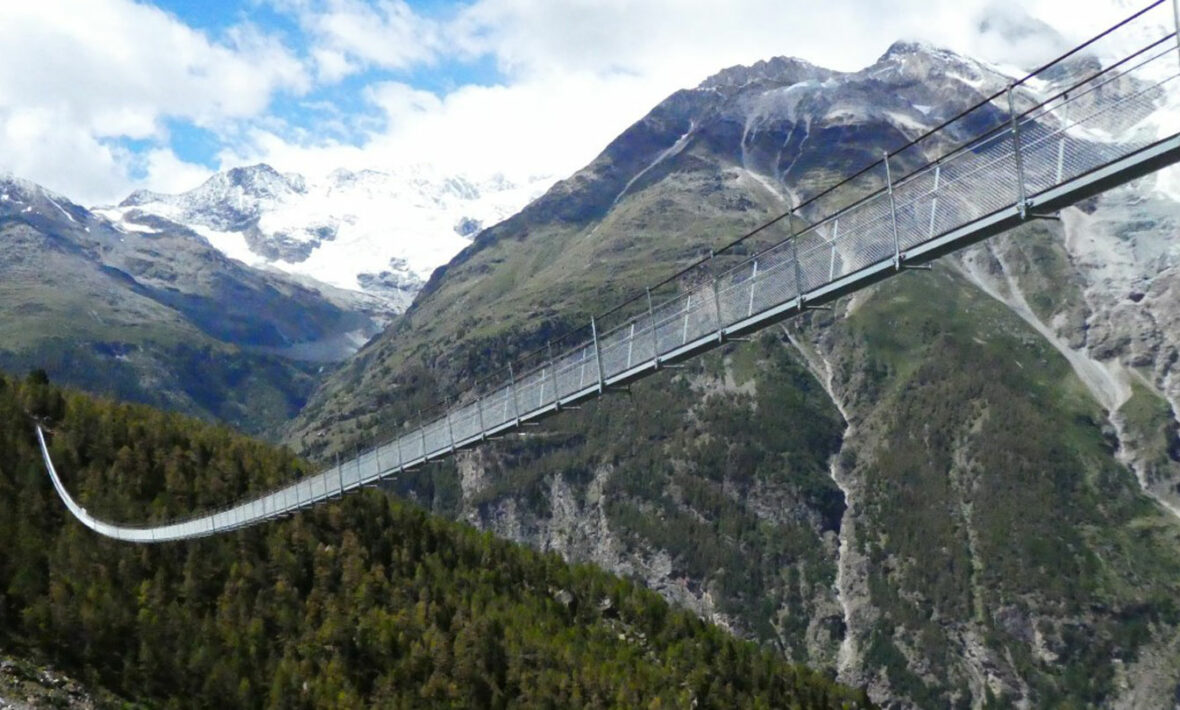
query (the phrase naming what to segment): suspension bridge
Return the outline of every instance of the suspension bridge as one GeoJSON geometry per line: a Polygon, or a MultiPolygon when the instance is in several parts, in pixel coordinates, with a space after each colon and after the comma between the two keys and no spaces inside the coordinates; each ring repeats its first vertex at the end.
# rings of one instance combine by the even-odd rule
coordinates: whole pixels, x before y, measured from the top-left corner
{"type": "Polygon", "coordinates": [[[277,519],[472,447],[716,348],[727,341],[745,336],[1026,222],[1049,217],[1065,207],[1180,161],[1180,0],[1159,0],[831,187],[651,289],[595,319],[568,346],[535,354],[507,368],[505,379],[469,392],[463,401],[415,429],[292,484],[224,508],[164,524],[145,526],[114,524],[95,517],[72,498],[55,469],[41,427],[36,432],[51,480],[63,502],[79,521],[99,534],[130,542],[155,543],[215,535],[277,519]],[[775,225],[789,230],[788,236],[750,255],[749,243],[775,225]]]}

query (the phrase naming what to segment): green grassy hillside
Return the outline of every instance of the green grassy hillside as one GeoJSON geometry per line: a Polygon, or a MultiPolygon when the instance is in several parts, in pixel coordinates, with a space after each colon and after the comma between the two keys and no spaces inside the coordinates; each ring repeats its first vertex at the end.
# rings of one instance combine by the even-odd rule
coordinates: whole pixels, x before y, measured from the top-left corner
{"type": "MultiPolygon", "coordinates": [[[[1059,353],[1010,310],[968,284],[948,262],[931,274],[910,274],[882,285],[843,318],[813,319],[771,332],[633,386],[631,396],[612,396],[556,418],[519,438],[489,443],[476,452],[399,482],[401,492],[456,518],[473,520],[500,534],[626,571],[701,614],[724,621],[744,634],[778,645],[795,661],[837,668],[842,644],[851,649],[848,678],[925,708],[970,703],[973,698],[1082,706],[1106,703],[1138,679],[1150,678],[1160,693],[1180,681],[1180,551],[1180,523],[1145,496],[1124,463],[1105,414],[1059,353]],[[821,385],[828,375],[849,427],[821,385]],[[838,535],[850,549],[838,552],[838,535]]],[[[1165,402],[1139,390],[1124,413],[1163,425],[1171,417],[1165,402]]],[[[1151,440],[1158,458],[1168,461],[1166,427],[1151,440]]]]}
{"type": "Polygon", "coordinates": [[[1160,665],[1162,683],[1177,682],[1180,650],[1172,641],[1180,626],[1180,522],[1144,495],[1131,472],[1116,457],[1118,442],[1098,405],[1061,355],[1006,307],[965,283],[951,264],[940,264],[934,274],[912,275],[890,281],[826,331],[811,330],[832,356],[836,388],[853,417],[855,433],[840,451],[839,466],[845,480],[851,481],[861,588],[873,610],[855,619],[853,640],[862,653],[867,680],[875,676],[922,707],[977,695],[995,698],[1001,707],[1031,697],[1042,705],[1101,705],[1121,691],[1137,664],[1160,665]],[[990,678],[973,678],[960,657],[964,647],[997,661],[990,678]],[[930,659],[927,669],[912,662],[915,657],[930,659]]]}

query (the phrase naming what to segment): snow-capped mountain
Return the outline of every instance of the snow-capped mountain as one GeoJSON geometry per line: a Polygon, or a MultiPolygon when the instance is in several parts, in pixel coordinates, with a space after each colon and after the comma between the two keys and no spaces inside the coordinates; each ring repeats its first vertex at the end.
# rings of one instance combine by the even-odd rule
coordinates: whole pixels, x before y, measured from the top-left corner
{"type": "Polygon", "coordinates": [[[0,369],[13,373],[42,367],[56,382],[226,422],[255,433],[293,414],[304,404],[322,364],[347,358],[388,323],[389,306],[375,297],[278,272],[251,268],[222,254],[193,231],[158,218],[143,218],[131,231],[35,183],[0,172],[0,369]]]}
{"type": "Polygon", "coordinates": [[[548,187],[552,179],[536,178],[519,185],[499,176],[481,180],[441,174],[423,165],[388,171],[340,169],[315,179],[292,173],[280,173],[265,163],[218,173],[193,190],[175,196],[138,190],[117,206],[96,209],[128,230],[146,230],[166,220],[196,231],[225,255],[256,267],[267,267],[317,280],[339,288],[361,291],[380,297],[396,312],[405,309],[433,271],[465,247],[478,231],[513,214],[548,187]]]}

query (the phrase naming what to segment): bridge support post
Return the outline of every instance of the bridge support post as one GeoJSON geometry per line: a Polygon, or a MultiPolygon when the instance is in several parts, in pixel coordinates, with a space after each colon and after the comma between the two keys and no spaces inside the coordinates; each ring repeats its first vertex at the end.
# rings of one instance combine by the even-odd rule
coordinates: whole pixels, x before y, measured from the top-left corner
{"type": "Polygon", "coordinates": [[[797,244],[798,238],[794,228],[794,206],[788,213],[787,218],[791,236],[790,237],[796,289],[797,309],[802,310],[804,302],[804,286],[801,265],[799,261],[797,244]]]}
{"type": "Polygon", "coordinates": [[[514,371],[511,363],[509,363],[508,368],[510,376],[509,386],[513,404],[514,420],[515,426],[519,427],[520,423],[519,400],[518,402],[514,371]]]}
{"type": "Polygon", "coordinates": [[[478,422],[479,423],[481,440],[486,442],[487,438],[486,428],[484,423],[483,408],[482,404],[483,400],[483,396],[478,396],[476,404],[477,404],[478,422]]]}
{"type": "Polygon", "coordinates": [[[840,237],[840,218],[836,217],[832,223],[832,236],[830,240],[832,244],[832,256],[828,257],[827,270],[827,281],[835,281],[835,243],[840,237]]]}
{"type": "Polygon", "coordinates": [[[1058,145],[1055,176],[1055,184],[1060,184],[1063,177],[1064,161],[1069,115],[1070,99],[1069,92],[1067,91],[1062,94],[1063,101],[1060,134],[1058,145]]]}
{"type": "Polygon", "coordinates": [[[653,349],[653,360],[655,369],[659,369],[661,364],[659,355],[657,329],[651,292],[651,288],[645,288],[647,304],[649,313],[651,338],[653,349]]]}
{"type": "Polygon", "coordinates": [[[748,298],[747,317],[752,316],[758,273],[758,260],[755,258],[752,265],[752,270],[750,280],[750,286],[748,298]]]}
{"type": "Polygon", "coordinates": [[[419,424],[418,429],[420,437],[421,455],[423,462],[427,462],[428,460],[425,436],[424,430],[424,426],[421,415],[421,411],[419,409],[418,418],[419,424]]]}
{"type": "Polygon", "coordinates": [[[635,327],[636,323],[633,319],[630,325],[630,327],[628,338],[628,344],[626,365],[626,369],[630,370],[632,363],[632,358],[635,333],[635,327]]]}
{"type": "Polygon", "coordinates": [[[1180,0],[1173,0],[1174,28],[1176,32],[1177,46],[1178,60],[1180,60],[1180,0]]]}
{"type": "Polygon", "coordinates": [[[598,390],[600,395],[605,391],[604,372],[595,318],[591,316],[591,323],[593,343],[595,354],[596,366],[598,377],[598,390]]]}
{"type": "Polygon", "coordinates": [[[717,324],[717,339],[719,343],[724,342],[724,323],[722,317],[719,294],[718,279],[715,270],[715,253],[713,249],[710,249],[710,271],[713,276],[711,284],[717,324]]]}
{"type": "Polygon", "coordinates": [[[1017,207],[1022,220],[1027,217],[1027,200],[1026,196],[1019,127],[1014,105],[1013,84],[1009,84],[1006,91],[1009,110],[1011,131],[1013,139],[1014,156],[1016,165],[1017,191],[1018,200],[1017,207]]]}
{"type": "Polygon", "coordinates": [[[560,392],[558,388],[558,382],[551,340],[546,343],[551,383],[553,390],[554,406],[556,411],[560,411],[560,392]]]}
{"type": "Polygon", "coordinates": [[[344,489],[342,469],[339,458],[339,454],[337,451],[336,458],[336,465],[338,476],[338,483],[341,497],[343,495],[344,489]]]}
{"type": "Polygon", "coordinates": [[[941,163],[935,163],[934,184],[932,190],[932,196],[928,232],[928,238],[933,238],[936,222],[936,215],[938,200],[938,192],[940,185],[940,181],[941,163]]]}
{"type": "Polygon", "coordinates": [[[890,204],[893,238],[895,250],[894,259],[894,265],[895,271],[901,271],[900,243],[897,216],[896,203],[891,176],[891,172],[889,160],[889,154],[886,150],[883,154],[883,162],[886,176],[887,190],[890,204]]]}
{"type": "Polygon", "coordinates": [[[450,445],[451,453],[455,453],[456,449],[450,410],[448,409],[446,413],[446,418],[448,433],[450,441],[450,445]]]}
{"type": "Polygon", "coordinates": [[[839,237],[839,218],[834,219],[830,240],[830,244],[831,248],[829,270],[829,282],[834,280],[834,275],[837,252],[836,243],[839,237]]]}

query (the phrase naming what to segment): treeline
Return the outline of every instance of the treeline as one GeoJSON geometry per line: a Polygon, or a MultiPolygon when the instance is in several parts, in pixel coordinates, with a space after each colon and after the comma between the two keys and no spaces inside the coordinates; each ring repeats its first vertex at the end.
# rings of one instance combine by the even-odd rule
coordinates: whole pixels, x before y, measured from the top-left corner
{"type": "Polygon", "coordinates": [[[654,593],[588,566],[569,566],[554,554],[541,554],[429,515],[377,491],[356,494],[281,522],[205,540],[156,546],[134,546],[101,538],[74,521],[58,501],[40,461],[31,423],[39,419],[51,432],[51,452],[69,490],[93,514],[119,522],[159,520],[215,505],[306,471],[291,454],[184,417],[61,391],[34,374],[22,381],[0,377],[0,644],[38,656],[133,700],[163,707],[531,707],[739,707],[792,708],[868,706],[864,692],[846,690],[820,675],[670,607],[654,593]]]}

